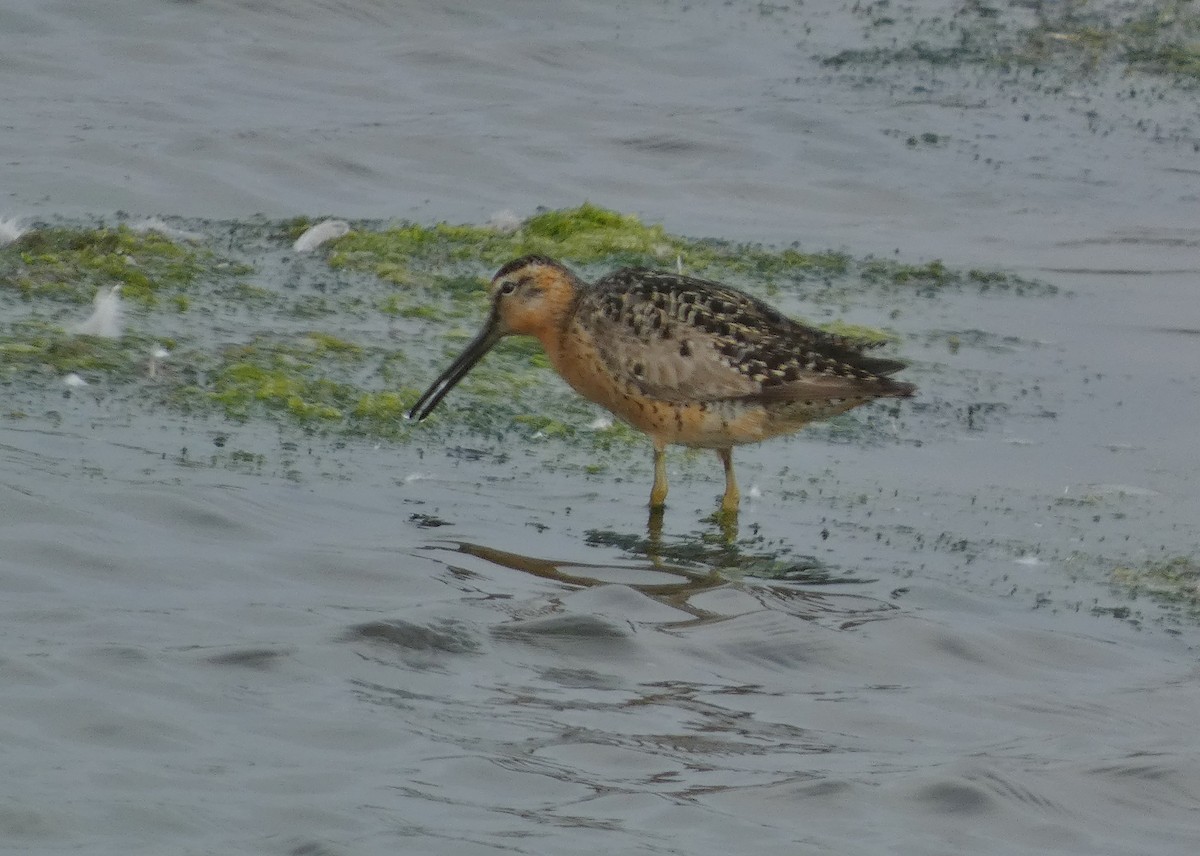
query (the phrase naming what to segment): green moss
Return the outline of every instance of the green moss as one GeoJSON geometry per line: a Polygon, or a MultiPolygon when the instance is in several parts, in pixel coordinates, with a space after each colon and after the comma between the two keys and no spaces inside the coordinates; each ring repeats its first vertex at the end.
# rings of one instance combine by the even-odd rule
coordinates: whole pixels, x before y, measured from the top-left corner
{"type": "MultiPolygon", "coordinates": [[[[659,225],[645,225],[636,216],[614,212],[586,203],[578,208],[544,212],[529,218],[516,233],[505,235],[480,227],[439,224],[429,227],[407,224],[376,232],[360,231],[341,239],[329,262],[336,268],[367,270],[406,289],[382,301],[380,311],[399,317],[438,320],[442,311],[461,314],[486,305],[486,279],[498,265],[525,254],[535,253],[557,258],[576,266],[603,265],[604,271],[630,264],[664,268],[678,260],[686,273],[774,293],[784,286],[819,280],[864,280],[868,282],[934,287],[971,284],[994,288],[1035,285],[998,272],[974,271],[967,273],[950,271],[940,260],[918,265],[871,259],[856,263],[847,253],[830,251],[808,252],[792,247],[782,249],[710,239],[692,240],[669,234],[659,225]],[[433,300],[433,294],[450,299],[444,310],[433,300]]],[[[840,289],[851,290],[856,282],[846,282],[840,289]]]]}
{"type": "Polygon", "coordinates": [[[408,423],[402,418],[420,394],[416,389],[396,391],[365,388],[364,383],[383,383],[394,371],[389,367],[405,361],[403,355],[383,353],[378,349],[369,349],[326,332],[310,331],[287,338],[259,337],[246,344],[222,350],[215,365],[205,365],[200,383],[185,384],[171,391],[170,402],[187,411],[216,411],[231,419],[242,421],[264,417],[304,426],[308,430],[344,435],[398,438],[407,435],[408,423]]]}
{"type": "Polygon", "coordinates": [[[111,375],[114,380],[131,380],[140,376],[154,343],[147,337],[129,336],[118,339],[70,335],[43,322],[25,322],[14,326],[7,333],[0,333],[0,378],[12,378],[32,373],[59,376],[74,372],[90,375],[100,374],[111,375]]]}
{"type": "Polygon", "coordinates": [[[189,407],[208,406],[222,410],[227,417],[244,420],[261,411],[288,416],[302,423],[317,421],[340,422],[356,404],[362,392],[344,376],[360,365],[364,355],[362,347],[323,332],[308,332],[289,340],[257,339],[245,345],[224,349],[218,365],[212,367],[206,385],[192,387],[181,394],[189,407]]]}
{"type": "Polygon", "coordinates": [[[645,435],[620,420],[614,420],[611,425],[605,428],[591,432],[594,448],[601,451],[623,451],[635,447],[646,447],[648,442],[645,435]]]}
{"type": "Polygon", "coordinates": [[[262,310],[279,302],[279,295],[274,291],[246,281],[239,281],[213,289],[212,296],[244,310],[262,310]]]}
{"type": "Polygon", "coordinates": [[[1141,5],[1133,16],[1114,19],[1102,3],[1079,3],[1078,8],[1065,10],[1061,18],[1049,20],[1047,31],[1032,30],[1029,43],[1036,48],[1046,49],[1048,43],[1057,51],[1073,51],[1095,64],[1110,57],[1124,62],[1132,71],[1200,80],[1200,7],[1190,0],[1161,0],[1141,5]]]}
{"type": "Polygon", "coordinates": [[[382,278],[400,284],[409,284],[415,280],[410,265],[414,260],[433,266],[446,264],[480,255],[498,236],[493,230],[472,226],[456,226],[444,223],[427,226],[406,222],[379,232],[355,231],[339,239],[328,257],[330,265],[336,269],[369,269],[382,278]]]}
{"type": "Polygon", "coordinates": [[[872,345],[898,341],[899,337],[894,333],[871,327],[846,323],[839,320],[828,324],[820,325],[822,330],[854,341],[872,345]]]}
{"type": "Polygon", "coordinates": [[[666,234],[660,225],[645,226],[636,216],[614,212],[586,203],[575,209],[543,212],[528,219],[514,234],[503,234],[486,227],[441,223],[430,226],[406,223],[378,232],[357,231],[340,239],[328,261],[334,268],[369,269],[381,278],[403,285],[423,284],[422,272],[459,263],[483,261],[494,266],[520,255],[536,253],[583,263],[616,257],[641,260],[670,257],[683,247],[683,242],[666,234]]]}
{"type": "Polygon", "coordinates": [[[740,280],[763,281],[773,288],[778,280],[797,282],[843,276],[851,270],[852,260],[847,254],[830,251],[805,253],[794,247],[778,250],[757,244],[723,242],[709,239],[685,244],[679,255],[686,273],[714,279],[731,278],[740,280]]]}
{"type": "Polygon", "coordinates": [[[515,417],[515,423],[528,429],[530,434],[548,438],[573,438],[576,433],[576,427],[549,416],[541,414],[522,414],[515,417]]]}
{"type": "Polygon", "coordinates": [[[797,270],[812,271],[830,275],[846,273],[849,268],[850,258],[846,253],[831,252],[803,253],[795,249],[786,249],[776,254],[765,254],[768,258],[775,257],[778,268],[793,271],[797,270]]]}
{"type": "Polygon", "coordinates": [[[353,355],[358,355],[362,353],[362,348],[354,343],[343,340],[331,334],[317,331],[311,331],[304,334],[306,339],[311,343],[315,354],[319,356],[329,353],[353,355]]]}
{"type": "Polygon", "coordinates": [[[314,225],[314,222],[306,216],[299,216],[283,222],[282,227],[283,234],[289,243],[293,243],[306,231],[314,225]]]}
{"type": "Polygon", "coordinates": [[[874,260],[864,264],[862,268],[863,277],[871,281],[889,281],[896,284],[910,284],[940,287],[947,284],[950,275],[941,260],[934,260],[922,265],[916,265],[874,260]]]}
{"type": "Polygon", "coordinates": [[[64,298],[80,303],[91,302],[98,288],[120,285],[122,298],[144,306],[154,306],[160,294],[185,290],[211,263],[210,254],[195,247],[179,245],[154,231],[136,232],[124,226],[96,229],[46,228],[28,231],[11,245],[0,250],[0,287],[14,287],[26,300],[38,297],[64,298]]]}
{"type": "Polygon", "coordinates": [[[1200,80],[1200,42],[1186,44],[1177,43],[1162,45],[1132,46],[1126,53],[1126,59],[1133,68],[1144,72],[1184,76],[1200,80]]]}
{"type": "MultiPolygon", "coordinates": [[[[41,230],[0,252],[0,306],[18,306],[31,320],[5,326],[0,313],[0,378],[15,381],[76,372],[105,382],[107,394],[125,387],[140,394],[151,379],[157,398],[185,412],[218,414],[237,420],[261,419],[342,436],[442,438],[460,433],[499,439],[508,434],[585,447],[595,464],[613,469],[629,466],[629,448],[645,449],[645,437],[619,421],[610,428],[590,429],[596,413],[552,371],[547,357],[534,339],[508,338],[481,362],[428,421],[417,427],[402,418],[424,388],[473,337],[488,308],[487,281],[497,264],[526,252],[540,252],[564,259],[590,278],[629,263],[673,268],[678,256],[685,272],[770,295],[801,291],[806,300],[844,305],[868,287],[929,284],[1008,287],[1013,281],[1003,274],[955,272],[938,262],[912,266],[853,258],[847,254],[678,237],[634,217],[587,204],[572,209],[538,213],[512,235],[474,226],[394,226],[375,232],[360,229],[333,244],[329,256],[292,259],[262,276],[273,288],[245,280],[244,265],[123,228],[41,230]],[[130,315],[132,334],[116,341],[69,335],[51,321],[83,315],[58,303],[90,303],[98,286],[111,283],[127,267],[147,277],[121,279],[122,286],[152,289],[158,303],[130,315]],[[174,328],[209,336],[180,350],[162,338],[174,328]],[[175,351],[148,377],[149,354],[158,341],[175,351]],[[156,330],[153,338],[136,330],[156,330]]],[[[218,227],[229,246],[252,252],[304,227],[299,221],[218,227]]],[[[836,323],[826,328],[840,335],[874,342],[891,338],[883,331],[836,323]]]]}
{"type": "Polygon", "coordinates": [[[227,365],[216,375],[209,396],[232,418],[245,419],[252,415],[253,408],[259,404],[269,409],[282,410],[302,422],[312,420],[340,420],[357,391],[345,385],[321,377],[313,378],[299,374],[290,366],[269,367],[247,362],[227,365]]]}
{"type": "Polygon", "coordinates": [[[1152,563],[1139,567],[1117,567],[1112,574],[1112,580],[1136,594],[1146,594],[1162,602],[1200,608],[1200,564],[1194,558],[1177,557],[1165,561],[1152,563]]]}
{"type": "MultiPolygon", "coordinates": [[[[684,249],[684,242],[666,234],[661,225],[644,225],[636,215],[618,213],[585,202],[579,208],[544,212],[529,219],[513,237],[515,255],[534,253],[585,263],[613,257],[643,261],[673,257],[684,249]]],[[[502,260],[497,256],[493,256],[493,261],[502,260]]]]}
{"type": "Polygon", "coordinates": [[[432,321],[438,321],[443,319],[445,313],[436,307],[430,304],[408,305],[386,304],[380,309],[387,314],[395,315],[399,317],[432,321]]]}
{"type": "Polygon", "coordinates": [[[406,266],[390,262],[380,262],[375,269],[376,275],[381,279],[399,285],[414,285],[419,283],[419,279],[406,266]]]}
{"type": "Polygon", "coordinates": [[[317,295],[306,295],[296,300],[291,306],[289,312],[293,318],[302,319],[313,319],[326,317],[337,313],[337,309],[327,298],[317,295]]]}
{"type": "Polygon", "coordinates": [[[417,400],[420,393],[414,389],[403,392],[383,392],[361,393],[350,414],[355,418],[371,423],[392,422],[403,420],[408,411],[417,400]]]}

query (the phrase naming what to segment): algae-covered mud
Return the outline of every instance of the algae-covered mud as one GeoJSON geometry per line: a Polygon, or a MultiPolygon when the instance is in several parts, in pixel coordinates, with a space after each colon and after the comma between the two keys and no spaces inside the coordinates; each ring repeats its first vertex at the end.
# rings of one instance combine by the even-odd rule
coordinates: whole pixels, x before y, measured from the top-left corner
{"type": "MultiPolygon", "coordinates": [[[[545,212],[507,231],[487,226],[364,223],[310,257],[290,251],[292,239],[308,225],[305,221],[250,224],[187,223],[188,230],[158,224],[34,227],[0,252],[7,322],[3,328],[4,379],[19,392],[53,384],[71,372],[116,398],[130,395],[187,413],[218,413],[234,421],[263,418],[304,427],[312,433],[406,441],[414,429],[401,418],[432,371],[481,321],[487,305],[486,284],[495,266],[532,251],[564,259],[586,274],[631,265],[671,267],[737,284],[770,299],[804,298],[825,316],[838,315],[868,294],[932,295],[947,289],[1050,294],[1053,287],[999,272],[949,270],[939,262],[916,265],[846,255],[686,239],[628,216],[586,204],[575,210],[545,212]],[[92,335],[82,329],[96,296],[111,294],[133,321],[111,336],[92,335]],[[148,371],[154,349],[164,349],[162,371],[148,371]],[[215,341],[214,326],[235,341],[215,341]]],[[[444,429],[501,437],[512,433],[581,441],[600,450],[631,439],[620,426],[591,427],[594,411],[552,378],[548,362],[532,340],[508,342],[455,394],[453,416],[433,421],[444,429]]],[[[833,332],[878,343],[899,340],[895,331],[830,319],[824,325],[833,332]]]]}

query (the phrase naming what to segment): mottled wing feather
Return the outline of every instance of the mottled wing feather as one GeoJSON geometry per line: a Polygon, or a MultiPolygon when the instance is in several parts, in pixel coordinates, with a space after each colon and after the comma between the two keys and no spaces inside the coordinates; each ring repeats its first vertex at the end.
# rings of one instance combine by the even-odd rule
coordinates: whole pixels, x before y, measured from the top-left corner
{"type": "Polygon", "coordinates": [[[864,345],[796,322],[749,295],[712,282],[669,273],[626,268],[601,279],[581,296],[576,316],[593,330],[604,330],[595,346],[608,371],[621,383],[649,397],[672,402],[736,400],[784,401],[827,400],[908,394],[912,387],[882,377],[903,368],[905,363],[864,355],[864,345]]]}
{"type": "Polygon", "coordinates": [[[743,399],[767,404],[775,402],[813,402],[855,400],[864,400],[883,397],[908,397],[917,389],[914,384],[898,382],[882,376],[868,380],[833,376],[814,376],[789,384],[768,387],[743,399]]]}
{"type": "Polygon", "coordinates": [[[756,394],[762,388],[759,383],[730,367],[718,352],[693,336],[659,338],[646,341],[625,325],[606,330],[603,338],[597,342],[597,350],[608,371],[623,383],[650,398],[677,403],[734,398],[756,394]],[[680,348],[686,348],[690,354],[686,358],[680,355],[680,348]]]}

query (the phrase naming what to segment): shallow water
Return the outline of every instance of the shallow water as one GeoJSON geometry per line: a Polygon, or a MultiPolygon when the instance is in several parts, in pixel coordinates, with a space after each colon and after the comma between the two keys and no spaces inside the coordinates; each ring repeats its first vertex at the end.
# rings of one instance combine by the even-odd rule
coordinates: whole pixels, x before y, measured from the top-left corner
{"type": "MultiPolygon", "coordinates": [[[[863,554],[849,569],[875,582],[813,586],[746,580],[694,594],[683,606],[629,586],[663,581],[652,564],[585,544],[585,529],[598,525],[637,533],[620,486],[598,486],[592,498],[563,478],[514,505],[512,467],[437,463],[418,491],[401,485],[412,457],[367,448],[312,451],[337,460],[338,474],[295,482],[190,464],[163,452],[179,443],[178,432],[136,420],[122,432],[91,431],[87,422],[5,435],[4,720],[11,783],[3,829],[9,841],[33,852],[75,848],[367,852],[402,847],[425,852],[576,851],[598,846],[683,852],[797,847],[855,852],[1186,852],[1200,783],[1187,725],[1197,704],[1191,625],[1175,636],[1090,612],[1100,587],[1067,580],[1057,555],[1030,567],[1003,552],[975,557],[948,545],[910,545],[949,524],[926,525],[907,538],[893,520],[921,516],[873,506],[873,518],[802,508],[834,519],[824,561],[863,554]],[[458,547],[459,538],[580,564],[563,572],[627,582],[583,589],[532,576],[458,547]],[[430,531],[411,517],[418,509],[450,524],[430,531]],[[889,533],[882,549],[871,530],[889,533]]],[[[777,536],[796,526],[781,509],[750,519],[777,536]]],[[[1009,513],[1018,526],[1064,525],[1009,513]]]]}
{"type": "MultiPolygon", "coordinates": [[[[0,14],[0,108],[6,141],[1,215],[40,219],[131,213],[247,221],[254,212],[481,222],[497,210],[599,203],[661,221],[677,233],[829,246],[1017,270],[1061,287],[1060,295],[875,292],[832,314],[896,327],[922,394],[863,444],[822,429],[737,453],[748,498],[734,544],[708,520],[721,484],[714,460],[672,457],[672,499],[660,535],[646,530],[649,457],[596,476],[580,472],[578,451],[465,437],[455,446],[334,441],[264,424],[180,417],[105,391],[9,388],[0,429],[0,732],[8,773],[0,805],[0,843],[25,852],[219,853],[525,852],[1192,853],[1200,798],[1196,619],[1109,585],[1112,567],[1197,554],[1200,507],[1193,427],[1200,400],[1194,161],[1188,99],[1117,98],[1109,81],[1044,93],[975,71],[882,69],[872,81],[813,61],[862,38],[847,9],[711,4],[515,3],[489,10],[363,2],[10,4],[0,14]],[[910,147],[905,138],[930,130],[950,143],[910,147]]],[[[211,323],[217,341],[244,341],[257,319],[190,312],[178,324],[211,323]]],[[[321,268],[312,258],[274,263],[280,288],[321,268]]],[[[179,222],[217,244],[224,226],[199,218],[179,222]]],[[[779,300],[791,312],[831,312],[790,293],[779,300]]]]}

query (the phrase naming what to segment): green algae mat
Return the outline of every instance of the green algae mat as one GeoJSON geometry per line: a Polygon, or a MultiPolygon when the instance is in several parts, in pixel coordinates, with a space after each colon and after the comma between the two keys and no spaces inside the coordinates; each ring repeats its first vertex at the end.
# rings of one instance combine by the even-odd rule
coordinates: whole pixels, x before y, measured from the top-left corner
{"type": "MultiPolygon", "coordinates": [[[[625,265],[666,267],[735,284],[793,311],[813,307],[829,316],[814,323],[853,337],[885,341],[896,337],[892,330],[843,324],[835,316],[860,303],[888,305],[890,294],[930,293],[949,288],[1003,289],[1032,294],[1050,293],[1051,287],[996,271],[953,271],[937,260],[917,265],[818,251],[683,238],[628,215],[585,204],[572,210],[542,212],[504,231],[482,225],[354,223],[349,232],[306,254],[292,250],[293,243],[312,223],[308,220],[241,222],[164,222],[33,225],[0,252],[0,384],[11,392],[2,417],[15,420],[37,405],[37,390],[58,392],[64,383],[128,400],[131,405],[219,415],[232,420],[272,420],[299,425],[309,431],[402,441],[415,429],[402,418],[421,390],[480,324],[487,308],[487,283],[495,268],[513,257],[535,252],[561,259],[588,277],[625,265]],[[79,332],[98,298],[108,297],[120,316],[118,336],[79,332]]],[[[588,443],[603,448],[637,439],[620,424],[591,430],[597,411],[558,382],[536,342],[510,339],[472,373],[446,410],[433,419],[434,430],[494,434],[514,431],[588,443]]]]}

